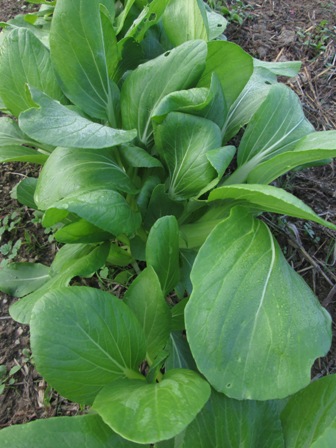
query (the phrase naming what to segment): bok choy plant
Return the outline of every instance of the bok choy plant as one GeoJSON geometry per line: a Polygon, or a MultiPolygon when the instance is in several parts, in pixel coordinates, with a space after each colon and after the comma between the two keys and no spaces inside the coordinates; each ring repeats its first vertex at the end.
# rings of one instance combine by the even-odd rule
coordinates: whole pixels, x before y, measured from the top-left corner
{"type": "Polygon", "coordinates": [[[310,384],[313,360],[328,353],[331,342],[331,318],[302,278],[290,267],[262,215],[263,211],[309,220],[335,230],[335,225],[322,219],[298,198],[271,183],[284,173],[336,156],[336,131],[317,132],[305,117],[297,95],[285,85],[277,82],[277,75],[294,76],[300,67],[297,63],[264,63],[253,58],[240,47],[223,39],[226,21],[200,0],[61,0],[41,2],[40,11],[28,17],[20,16],[3,25],[0,55],[0,86],[1,108],[8,115],[0,118],[0,161],[28,161],[42,166],[38,179],[24,179],[15,190],[19,201],[43,212],[43,226],[56,228],[54,236],[61,246],[52,264],[11,263],[0,272],[0,290],[19,298],[9,309],[14,320],[30,325],[32,350],[37,370],[58,393],[90,409],[77,417],[57,417],[0,430],[1,447],[122,447],[145,446],[191,448],[245,447],[250,448],[323,447],[336,437],[336,378],[334,374],[310,384]],[[128,272],[131,277],[121,300],[105,289],[71,285],[74,277],[89,277],[102,268],[128,272]]]}

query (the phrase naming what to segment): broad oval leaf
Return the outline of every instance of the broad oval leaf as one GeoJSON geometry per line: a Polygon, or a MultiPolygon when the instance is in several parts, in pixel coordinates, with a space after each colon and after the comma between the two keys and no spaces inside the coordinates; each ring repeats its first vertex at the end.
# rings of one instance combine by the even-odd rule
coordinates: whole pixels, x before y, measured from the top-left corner
{"type": "Polygon", "coordinates": [[[176,285],[179,280],[179,232],[177,220],[174,216],[164,216],[156,221],[152,227],[148,236],[146,247],[146,257],[147,265],[153,267],[160,281],[164,295],[168,294],[176,285]]]}
{"type": "Polygon", "coordinates": [[[162,99],[170,93],[179,90],[183,90],[192,87],[196,84],[204,69],[207,49],[204,41],[198,40],[187,42],[169,51],[162,55],[141,65],[128,76],[121,89],[121,106],[123,129],[131,129],[136,128],[138,131],[138,137],[144,144],[148,144],[152,133],[152,127],[151,120],[152,112],[162,99]],[[159,83],[154,80],[160,79],[159,83]]]}
{"type": "Polygon", "coordinates": [[[101,419],[98,415],[85,415],[69,417],[57,417],[37,420],[29,423],[11,426],[0,431],[0,443],[3,448],[30,448],[34,447],[53,448],[72,448],[76,447],[87,448],[131,448],[140,446],[124,439],[112,431],[101,419]]]}
{"type": "Polygon", "coordinates": [[[188,341],[199,369],[216,389],[233,398],[263,400],[282,398],[294,393],[310,383],[310,369],[315,359],[328,351],[331,339],[330,316],[326,310],[320,306],[314,294],[300,276],[290,267],[266,225],[262,222],[253,218],[246,210],[235,207],[229,218],[216,226],[200,249],[191,273],[193,292],[186,307],[185,316],[188,341]]]}
{"type": "Polygon", "coordinates": [[[112,381],[134,374],[140,376],[137,369],[145,356],[145,341],[143,332],[136,318],[126,305],[114,296],[100,290],[87,287],[70,287],[56,289],[47,293],[33,309],[31,321],[31,344],[37,369],[58,392],[72,400],[82,403],[91,404],[100,390],[112,381]]]}
{"type": "Polygon", "coordinates": [[[253,70],[253,58],[240,47],[234,43],[223,41],[208,42],[208,51],[205,69],[198,83],[198,87],[209,87],[214,72],[217,75],[221,84],[228,109],[230,108],[245,86],[252,74],[253,70]]]}
{"type": "Polygon", "coordinates": [[[54,203],[78,191],[87,191],[99,189],[109,189],[132,193],[136,192],[136,189],[123,169],[117,163],[114,157],[115,153],[113,149],[101,148],[99,151],[92,149],[65,148],[59,147],[52,152],[43,168],[39,177],[35,196],[35,200],[41,210],[45,210],[54,203]]]}
{"type": "Polygon", "coordinates": [[[172,198],[177,199],[186,199],[199,196],[216,177],[216,172],[212,165],[209,161],[207,155],[208,151],[221,147],[221,132],[219,127],[211,121],[203,118],[178,112],[171,112],[164,121],[164,122],[156,127],[154,134],[156,146],[159,152],[166,162],[170,174],[169,185],[169,192],[172,198]]]}
{"type": "Polygon", "coordinates": [[[159,279],[153,268],[149,266],[141,272],[131,285],[124,296],[124,301],[131,309],[138,319],[144,331],[147,347],[146,349],[148,358],[151,364],[160,351],[163,350],[169,337],[171,325],[171,314],[168,305],[165,300],[159,279]]]}
{"type": "Polygon", "coordinates": [[[176,369],[166,373],[163,380],[159,383],[153,384],[147,384],[137,380],[125,380],[114,382],[104,387],[95,400],[93,407],[107,424],[116,432],[127,439],[140,443],[153,443],[173,437],[184,429],[195,417],[202,408],[210,396],[210,386],[200,375],[190,370],[176,369]]]}
{"type": "Polygon", "coordinates": [[[12,197],[16,198],[20,203],[32,209],[37,210],[38,208],[34,200],[34,196],[36,188],[37,178],[27,177],[17,184],[15,188],[15,195],[12,195],[12,197]]]}
{"type": "Polygon", "coordinates": [[[321,448],[334,446],[335,439],[330,436],[335,435],[336,425],[336,375],[332,374],[320,379],[312,383],[307,387],[290,398],[286,406],[281,415],[281,419],[286,443],[286,448],[303,448],[308,447],[321,448]],[[328,439],[332,440],[332,444],[327,444],[328,439]]]}
{"type": "Polygon", "coordinates": [[[84,117],[75,111],[68,108],[39,91],[31,87],[31,91],[34,102],[38,103],[38,108],[34,107],[20,114],[19,121],[20,128],[30,137],[38,141],[55,146],[62,146],[72,148],[105,148],[114,146],[132,141],[136,136],[136,130],[130,130],[127,131],[113,128],[94,122],[84,117]]]}
{"type": "Polygon", "coordinates": [[[116,236],[123,234],[132,235],[141,226],[141,215],[139,211],[133,210],[124,197],[119,193],[115,191],[106,189],[99,189],[92,191],[80,191],[59,201],[54,203],[46,212],[45,216],[46,221],[44,225],[49,221],[49,225],[55,223],[64,218],[59,219],[59,211],[66,211],[65,215],[69,212],[73,213],[99,228],[116,236]]]}
{"type": "Polygon", "coordinates": [[[287,215],[316,222],[326,227],[336,230],[336,225],[326,221],[318,216],[313,210],[293,195],[280,188],[266,185],[250,184],[236,184],[218,188],[212,191],[209,196],[209,201],[213,201],[221,199],[232,200],[237,201],[237,204],[245,205],[257,211],[264,211],[287,215]]]}
{"type": "Polygon", "coordinates": [[[232,447],[247,448],[284,448],[284,441],[279,413],[276,404],[268,401],[260,402],[249,400],[237,400],[231,399],[222,394],[212,391],[210,399],[195,419],[187,428],[185,431],[180,448],[217,448],[221,447],[226,448],[232,447]]]}
{"type": "Polygon", "coordinates": [[[50,44],[52,61],[64,91],[74,104],[78,105],[84,112],[93,117],[109,121],[112,126],[115,120],[114,103],[114,96],[110,76],[109,64],[117,54],[117,44],[112,25],[108,16],[113,16],[115,3],[108,0],[58,0],[53,17],[50,35],[50,44]]]}
{"type": "Polygon", "coordinates": [[[16,28],[8,33],[1,47],[0,60],[0,95],[7,108],[13,115],[17,116],[23,111],[30,108],[33,104],[27,91],[26,84],[42,90],[51,97],[59,100],[63,100],[64,96],[58,85],[56,78],[50,59],[49,51],[33,33],[26,29],[22,28],[16,28]]]}
{"type": "Polygon", "coordinates": [[[10,306],[10,314],[17,322],[29,324],[32,310],[37,302],[48,292],[56,288],[64,286],[68,286],[72,278],[76,276],[90,276],[101,267],[105,263],[109,249],[109,244],[104,244],[99,246],[76,244],[64,245],[57,253],[49,271],[50,279],[33,292],[25,296],[24,298],[10,306]]]}
{"type": "Polygon", "coordinates": [[[50,279],[49,272],[50,268],[40,263],[28,263],[24,262],[22,263],[12,263],[0,270],[0,290],[15,297],[22,297],[34,291],[40,287],[50,279]]]}

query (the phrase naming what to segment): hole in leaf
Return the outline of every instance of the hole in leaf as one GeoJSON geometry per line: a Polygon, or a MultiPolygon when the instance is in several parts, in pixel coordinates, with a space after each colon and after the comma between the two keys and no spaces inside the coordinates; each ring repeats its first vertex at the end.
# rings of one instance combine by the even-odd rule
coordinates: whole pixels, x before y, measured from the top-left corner
{"type": "Polygon", "coordinates": [[[154,21],[156,19],[156,15],[157,14],[153,13],[149,16],[149,21],[154,21]]]}
{"type": "Polygon", "coordinates": [[[166,51],[168,52],[164,53],[164,56],[167,57],[169,56],[170,52],[171,51],[166,51]]]}
{"type": "Polygon", "coordinates": [[[265,81],[266,86],[267,85],[271,85],[272,83],[268,81],[265,81]]]}
{"type": "Polygon", "coordinates": [[[231,382],[230,384],[229,382],[226,386],[226,388],[231,388],[232,386],[231,382]]]}
{"type": "Polygon", "coordinates": [[[223,26],[221,24],[217,24],[217,28],[218,26],[219,28],[223,26]]]}

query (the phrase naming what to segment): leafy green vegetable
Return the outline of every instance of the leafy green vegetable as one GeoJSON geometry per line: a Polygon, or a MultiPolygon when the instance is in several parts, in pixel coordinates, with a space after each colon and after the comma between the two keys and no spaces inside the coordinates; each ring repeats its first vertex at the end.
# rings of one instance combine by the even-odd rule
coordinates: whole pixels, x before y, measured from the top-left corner
{"type": "Polygon", "coordinates": [[[291,169],[304,169],[313,163],[325,163],[336,155],[335,131],[314,132],[295,93],[277,80],[277,76],[296,76],[301,63],[258,61],[222,36],[227,21],[202,0],[98,0],[40,0],[41,10],[9,20],[0,36],[0,109],[16,117],[0,117],[0,161],[32,162],[43,166],[37,178],[24,178],[11,195],[38,213],[57,245],[55,258],[50,267],[31,263],[9,263],[0,272],[0,290],[20,298],[10,308],[11,315],[20,322],[30,324],[32,353],[38,371],[59,394],[93,408],[86,416],[49,419],[0,430],[0,445],[9,448],[21,446],[117,447],[150,446],[161,448],[216,448],[220,447],[273,448],[309,446],[320,448],[335,444],[334,375],[310,384],[310,371],[314,360],[328,351],[331,339],[331,318],[301,277],[290,267],[261,215],[265,211],[313,221],[335,231],[335,227],[290,193],[268,184],[291,169]],[[89,278],[90,286],[81,286],[81,277],[89,278]]]}

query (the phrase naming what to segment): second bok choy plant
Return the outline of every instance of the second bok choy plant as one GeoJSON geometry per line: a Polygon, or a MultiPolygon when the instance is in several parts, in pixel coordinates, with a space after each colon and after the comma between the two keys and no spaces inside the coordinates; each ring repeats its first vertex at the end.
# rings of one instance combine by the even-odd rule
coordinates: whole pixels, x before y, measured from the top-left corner
{"type": "Polygon", "coordinates": [[[305,203],[271,183],[285,172],[336,157],[336,131],[317,132],[305,117],[298,96],[286,86],[277,82],[277,75],[294,76],[299,68],[298,63],[269,63],[256,60],[235,44],[223,40],[225,20],[200,0],[61,0],[43,2],[39,12],[8,21],[1,35],[0,64],[0,99],[5,116],[0,118],[0,161],[26,161],[41,165],[40,177],[24,179],[15,189],[19,202],[43,212],[43,226],[53,227],[60,247],[51,266],[14,262],[0,272],[0,289],[20,299],[9,310],[14,319],[30,326],[32,351],[37,370],[57,392],[90,410],[78,417],[58,417],[0,430],[1,447],[56,447],[63,446],[112,447],[150,446],[191,448],[228,447],[323,447],[336,435],[336,382],[334,374],[310,384],[313,360],[328,353],[331,342],[331,318],[302,278],[289,265],[262,214],[268,212],[312,221],[335,230],[336,226],[315,214],[305,203]],[[103,288],[72,286],[72,278],[89,277],[103,268],[112,272],[126,273],[129,280],[120,299],[103,288]]]}

